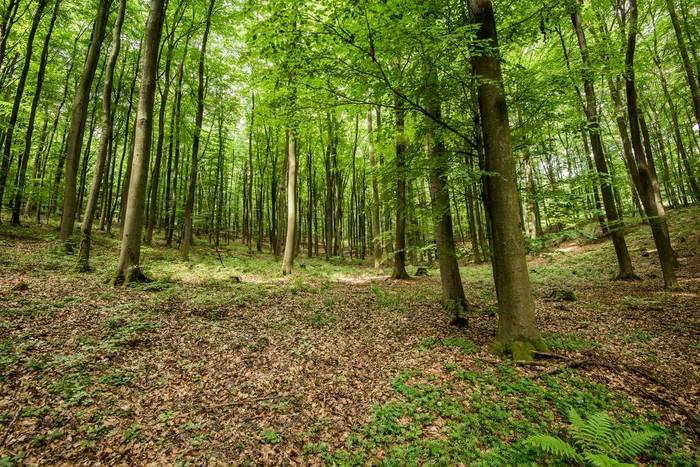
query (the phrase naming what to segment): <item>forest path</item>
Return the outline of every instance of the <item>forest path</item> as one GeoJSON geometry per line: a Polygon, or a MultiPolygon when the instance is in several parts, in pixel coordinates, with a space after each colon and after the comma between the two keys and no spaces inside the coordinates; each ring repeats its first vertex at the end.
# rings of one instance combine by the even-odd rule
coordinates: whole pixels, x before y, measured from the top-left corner
{"type": "MultiPolygon", "coordinates": [[[[63,256],[51,230],[0,226],[0,459],[44,464],[243,463],[270,464],[367,462],[428,463],[493,463],[537,460],[537,455],[521,441],[529,434],[561,429],[569,406],[588,414],[604,409],[632,428],[655,422],[665,433],[657,456],[673,456],[692,462],[700,394],[700,209],[694,208],[670,213],[671,229],[681,264],[679,292],[664,292],[647,227],[632,228],[628,239],[640,282],[611,282],[616,267],[610,243],[563,246],[541,254],[530,263],[538,320],[556,358],[539,365],[515,366],[492,357],[486,350],[496,328],[496,300],[487,265],[463,267],[466,292],[474,308],[467,331],[449,327],[449,317],[438,305],[440,290],[438,273],[406,282],[388,281],[363,266],[331,265],[315,259],[302,261],[293,278],[280,278],[274,258],[227,249],[222,268],[217,257],[203,247],[194,250],[192,264],[178,261],[176,251],[146,248],[144,262],[157,281],[136,288],[114,289],[104,283],[115,265],[116,239],[96,237],[93,274],[74,273],[74,258],[63,256]],[[556,290],[574,291],[573,301],[562,300],[556,290]]],[[[647,461],[667,465],[672,457],[661,457],[647,461]]]]}

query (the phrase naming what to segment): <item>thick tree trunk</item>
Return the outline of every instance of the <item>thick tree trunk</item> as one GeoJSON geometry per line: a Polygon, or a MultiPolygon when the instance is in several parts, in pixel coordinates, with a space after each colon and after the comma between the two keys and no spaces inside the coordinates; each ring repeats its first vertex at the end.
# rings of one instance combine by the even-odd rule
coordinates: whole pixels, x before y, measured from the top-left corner
{"type": "Polygon", "coordinates": [[[499,322],[493,351],[500,354],[510,352],[515,360],[529,360],[533,358],[533,350],[545,348],[535,321],[534,306],[528,274],[519,208],[515,166],[513,158],[506,100],[502,82],[501,69],[498,54],[497,32],[491,0],[468,0],[474,20],[478,24],[477,39],[485,41],[489,46],[479,50],[472,60],[475,74],[478,78],[478,96],[485,153],[484,170],[492,174],[486,178],[485,196],[490,222],[493,253],[493,271],[499,306],[499,322]]]}
{"type": "Polygon", "coordinates": [[[142,233],[145,214],[145,203],[148,171],[152,140],[154,105],[156,87],[157,59],[165,12],[165,0],[151,0],[144,44],[144,54],[142,62],[140,95],[137,113],[133,163],[129,191],[129,198],[125,215],[121,248],[117,271],[114,278],[115,285],[147,280],[140,269],[140,257],[142,233]]]}
{"type": "Polygon", "coordinates": [[[68,134],[66,160],[66,172],[64,190],[63,208],[60,229],[61,239],[69,252],[73,250],[72,238],[76,209],[76,181],[87,115],[86,110],[89,100],[89,95],[99,60],[101,47],[103,41],[110,8],[111,0],[99,0],[99,3],[87,57],[74,98],[70,129],[68,134]]]}
{"type": "Polygon", "coordinates": [[[91,242],[91,233],[104,173],[104,168],[112,138],[113,128],[112,95],[114,72],[121,46],[121,32],[126,10],[126,0],[120,0],[118,15],[113,27],[111,49],[107,64],[103,86],[102,107],[102,129],[100,143],[93,175],[93,180],[86,209],[81,226],[81,240],[78,258],[78,271],[85,272],[90,270],[89,262],[91,242]]]}

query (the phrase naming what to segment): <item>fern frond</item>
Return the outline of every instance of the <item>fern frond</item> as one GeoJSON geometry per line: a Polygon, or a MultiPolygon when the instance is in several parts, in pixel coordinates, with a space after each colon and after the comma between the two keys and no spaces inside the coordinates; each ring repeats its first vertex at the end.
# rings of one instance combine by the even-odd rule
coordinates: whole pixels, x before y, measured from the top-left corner
{"type": "Polygon", "coordinates": [[[632,459],[639,455],[648,447],[652,440],[659,436],[658,432],[649,429],[642,431],[622,431],[616,434],[615,441],[614,450],[619,458],[632,459]]]}
{"type": "Polygon", "coordinates": [[[595,467],[635,467],[635,465],[633,464],[620,463],[620,462],[604,454],[600,453],[595,453],[585,452],[584,457],[588,464],[592,465],[595,467]]]}
{"type": "Polygon", "coordinates": [[[574,447],[559,438],[547,435],[538,434],[528,437],[525,441],[525,443],[547,453],[551,454],[559,458],[570,460],[581,460],[581,458],[574,447]]]}
{"type": "Polygon", "coordinates": [[[578,413],[575,408],[571,408],[568,413],[569,421],[571,425],[570,425],[569,429],[575,437],[576,434],[580,433],[583,428],[584,428],[586,424],[584,420],[578,413]]]}
{"type": "Polygon", "coordinates": [[[613,422],[609,415],[605,412],[600,412],[589,416],[579,431],[575,435],[576,441],[581,444],[596,448],[595,450],[603,452],[607,452],[614,443],[614,439],[615,427],[613,422]]]}

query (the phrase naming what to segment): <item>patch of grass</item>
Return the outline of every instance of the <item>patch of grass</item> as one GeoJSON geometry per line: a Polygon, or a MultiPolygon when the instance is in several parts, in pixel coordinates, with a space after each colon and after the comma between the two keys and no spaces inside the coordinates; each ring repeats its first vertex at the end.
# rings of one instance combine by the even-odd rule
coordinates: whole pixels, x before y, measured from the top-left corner
{"type": "Polygon", "coordinates": [[[618,303],[618,305],[631,310],[658,310],[662,308],[662,304],[660,302],[648,299],[638,297],[634,296],[624,296],[618,303]]]}
{"type": "Polygon", "coordinates": [[[578,351],[596,348],[599,344],[586,337],[576,334],[544,333],[543,338],[548,347],[553,350],[567,350],[578,351]]]}
{"type": "Polygon", "coordinates": [[[304,316],[305,321],[315,327],[326,327],[331,326],[335,324],[337,320],[337,316],[331,313],[324,309],[325,310],[318,310],[304,316]]]}
{"type": "Polygon", "coordinates": [[[378,308],[390,311],[401,311],[404,307],[400,295],[401,292],[388,290],[376,284],[372,284],[370,289],[374,299],[374,302],[378,308]]]}
{"type": "Polygon", "coordinates": [[[91,394],[87,391],[91,384],[91,379],[87,374],[79,373],[70,373],[62,376],[55,382],[48,387],[50,391],[61,396],[64,402],[67,406],[82,405],[90,405],[93,401],[91,394]]]}
{"type": "Polygon", "coordinates": [[[623,342],[628,343],[647,343],[651,341],[653,337],[650,333],[644,330],[638,330],[633,333],[626,335],[622,337],[623,342]]]}

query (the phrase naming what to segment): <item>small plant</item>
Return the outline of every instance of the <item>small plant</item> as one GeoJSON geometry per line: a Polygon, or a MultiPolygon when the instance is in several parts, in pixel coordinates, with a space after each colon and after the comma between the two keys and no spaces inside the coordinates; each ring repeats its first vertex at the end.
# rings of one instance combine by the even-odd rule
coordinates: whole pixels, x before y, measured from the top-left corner
{"type": "Polygon", "coordinates": [[[557,437],[543,434],[534,435],[526,439],[527,444],[564,461],[572,461],[595,466],[630,466],[622,462],[636,459],[660,433],[650,430],[633,431],[621,426],[617,426],[606,412],[600,412],[590,416],[585,421],[574,409],[570,409],[569,414],[571,443],[557,437]]]}
{"type": "Polygon", "coordinates": [[[266,444],[277,444],[281,442],[282,438],[280,434],[273,430],[269,429],[267,430],[263,430],[260,434],[261,441],[266,444]]]}

